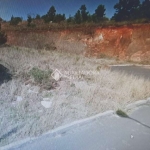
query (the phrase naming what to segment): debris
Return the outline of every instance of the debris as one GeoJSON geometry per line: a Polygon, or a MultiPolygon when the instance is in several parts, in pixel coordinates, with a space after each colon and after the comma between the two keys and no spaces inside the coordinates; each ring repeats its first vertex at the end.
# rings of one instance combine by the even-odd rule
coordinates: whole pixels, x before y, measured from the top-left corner
{"type": "Polygon", "coordinates": [[[24,99],[20,96],[17,96],[17,101],[19,102],[23,100],[24,99]]]}
{"type": "Polygon", "coordinates": [[[41,105],[45,107],[46,108],[50,108],[52,104],[52,102],[50,101],[41,101],[41,105]]]}
{"type": "Polygon", "coordinates": [[[131,139],[135,138],[133,137],[135,136],[131,135],[131,139]]]}

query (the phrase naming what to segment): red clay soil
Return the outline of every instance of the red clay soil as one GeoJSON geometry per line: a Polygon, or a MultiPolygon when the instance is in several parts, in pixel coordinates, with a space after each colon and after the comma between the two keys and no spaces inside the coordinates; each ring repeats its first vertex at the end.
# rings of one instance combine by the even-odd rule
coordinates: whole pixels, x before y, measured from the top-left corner
{"type": "Polygon", "coordinates": [[[106,27],[102,28],[102,27],[87,28],[73,29],[53,31],[43,31],[6,31],[8,38],[7,44],[8,42],[8,44],[21,46],[32,47],[31,45],[35,45],[40,43],[42,44],[38,47],[41,48],[45,45],[49,46],[50,49],[53,42],[53,46],[57,49],[61,48],[62,50],[64,47],[64,50],[68,48],[69,49],[70,47],[75,49],[75,45],[80,45],[84,46],[84,51],[83,48],[80,52],[87,56],[91,56],[104,57],[104,56],[115,57],[122,60],[129,60],[137,62],[150,62],[150,24],[145,24],[147,25],[136,25],[117,27],[106,27]],[[70,44],[70,46],[66,47],[64,45],[65,42],[65,45],[70,44]],[[62,42],[63,46],[61,47],[62,42]]]}

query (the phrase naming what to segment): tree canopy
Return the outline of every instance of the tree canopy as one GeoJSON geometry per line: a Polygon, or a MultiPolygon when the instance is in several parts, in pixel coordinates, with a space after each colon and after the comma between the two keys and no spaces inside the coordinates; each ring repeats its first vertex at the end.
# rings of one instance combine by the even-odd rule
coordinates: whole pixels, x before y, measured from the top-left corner
{"type": "Polygon", "coordinates": [[[60,22],[65,20],[66,19],[65,14],[61,15],[62,14],[56,14],[55,19],[54,17],[54,22],[60,23],[60,22]]]}
{"type": "Polygon", "coordinates": [[[105,16],[105,12],[106,10],[104,5],[99,5],[95,11],[95,14],[98,22],[102,20],[105,16]]]}
{"type": "Polygon", "coordinates": [[[143,1],[143,2],[141,6],[142,17],[145,18],[146,18],[150,19],[150,0],[147,0],[143,1]]]}
{"type": "Polygon", "coordinates": [[[140,1],[138,0],[119,0],[119,1],[114,7],[114,8],[116,11],[116,12],[113,17],[115,20],[116,21],[125,21],[133,19],[133,20],[136,19],[139,14],[140,6],[140,1]]]}
{"type": "Polygon", "coordinates": [[[21,22],[22,22],[22,18],[20,17],[14,17],[13,14],[10,21],[10,25],[18,25],[20,21],[21,22]]]}
{"type": "MultiPolygon", "coordinates": [[[[110,20],[107,18],[105,13],[106,11],[105,5],[101,4],[98,5],[93,14],[90,14],[85,4],[82,4],[77,11],[73,16],[69,16],[69,17],[67,20],[65,14],[57,14],[54,6],[51,6],[48,11],[45,15],[41,16],[38,13],[34,19],[42,19],[47,23],[53,22],[58,23],[63,22],[79,24],[83,23],[92,22],[98,23],[110,20]]],[[[144,19],[149,22],[150,20],[150,0],[143,0],[141,3],[140,0],[118,0],[118,2],[114,5],[115,13],[111,19],[117,22],[126,21],[135,21],[144,19]]],[[[13,17],[12,15],[10,22],[11,25],[16,25],[23,20],[19,17],[13,17]]],[[[27,20],[29,25],[32,19],[29,15],[27,20]]]]}
{"type": "Polygon", "coordinates": [[[80,24],[82,22],[81,17],[81,15],[80,10],[78,10],[75,15],[74,17],[75,23],[80,24]]]}
{"type": "Polygon", "coordinates": [[[88,16],[89,12],[86,11],[87,9],[85,5],[82,5],[80,8],[81,14],[81,18],[82,22],[86,22],[88,20],[88,16]]]}
{"type": "Polygon", "coordinates": [[[49,21],[54,21],[55,16],[56,14],[56,10],[54,6],[52,6],[51,8],[50,6],[49,12],[48,10],[47,14],[49,21]]]}
{"type": "Polygon", "coordinates": [[[31,15],[29,15],[27,16],[28,20],[27,18],[28,26],[30,26],[31,25],[32,19],[31,15]]]}

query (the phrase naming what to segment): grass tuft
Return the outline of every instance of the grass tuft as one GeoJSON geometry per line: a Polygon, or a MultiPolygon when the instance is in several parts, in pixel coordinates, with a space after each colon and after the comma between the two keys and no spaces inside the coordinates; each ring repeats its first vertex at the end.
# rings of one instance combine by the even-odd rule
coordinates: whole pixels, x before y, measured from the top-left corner
{"type": "Polygon", "coordinates": [[[119,109],[116,111],[116,113],[118,116],[128,118],[129,116],[123,111],[119,109]]]}
{"type": "Polygon", "coordinates": [[[52,73],[52,71],[51,70],[47,71],[39,70],[41,69],[35,67],[31,69],[29,73],[34,79],[35,82],[42,83],[44,81],[48,80],[50,76],[52,73]]]}

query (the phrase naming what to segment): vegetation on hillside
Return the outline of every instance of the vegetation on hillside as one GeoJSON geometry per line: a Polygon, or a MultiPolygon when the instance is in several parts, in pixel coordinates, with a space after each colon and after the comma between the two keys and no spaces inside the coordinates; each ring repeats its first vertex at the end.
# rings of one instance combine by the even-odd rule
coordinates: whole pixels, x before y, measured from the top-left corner
{"type": "Polygon", "coordinates": [[[19,24],[20,21],[21,23],[23,19],[20,17],[14,17],[13,14],[10,21],[10,25],[14,25],[14,26],[19,24]]]}
{"type": "MultiPolygon", "coordinates": [[[[27,16],[27,27],[34,27],[39,26],[40,21],[46,24],[45,25],[50,23],[57,24],[59,25],[61,22],[61,26],[62,24],[69,25],[82,25],[80,24],[94,25],[98,24],[99,25],[122,25],[130,23],[130,24],[135,23],[149,23],[150,21],[150,2],[149,0],[145,0],[141,3],[140,0],[118,0],[118,2],[114,5],[114,9],[116,10],[113,16],[109,19],[106,15],[106,10],[105,5],[99,4],[95,10],[96,11],[92,14],[88,11],[86,5],[84,4],[75,12],[74,17],[70,15],[67,19],[65,15],[66,14],[61,14],[57,13],[55,6],[51,6],[47,13],[41,17],[38,13],[36,16],[30,15],[27,16]]],[[[16,17],[12,16],[10,21],[10,25],[16,26],[17,25],[21,22],[22,22],[22,18],[20,17],[16,17]]]]}

